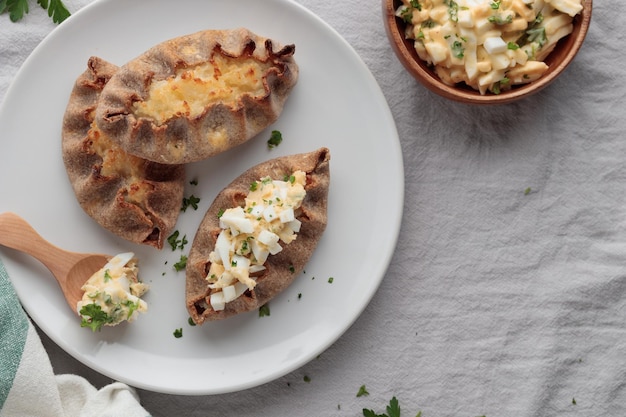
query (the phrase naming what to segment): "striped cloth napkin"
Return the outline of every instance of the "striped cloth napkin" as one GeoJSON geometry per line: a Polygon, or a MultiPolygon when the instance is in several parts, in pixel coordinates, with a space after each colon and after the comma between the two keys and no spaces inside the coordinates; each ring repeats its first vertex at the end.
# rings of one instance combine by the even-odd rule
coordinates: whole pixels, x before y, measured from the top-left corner
{"type": "Polygon", "coordinates": [[[134,389],[120,382],[114,382],[98,390],[85,379],[76,375],[55,375],[47,354],[33,325],[22,308],[4,266],[0,259],[0,417],[67,417],[80,416],[89,417],[108,416],[149,417],[149,413],[140,405],[139,399],[134,389]]]}

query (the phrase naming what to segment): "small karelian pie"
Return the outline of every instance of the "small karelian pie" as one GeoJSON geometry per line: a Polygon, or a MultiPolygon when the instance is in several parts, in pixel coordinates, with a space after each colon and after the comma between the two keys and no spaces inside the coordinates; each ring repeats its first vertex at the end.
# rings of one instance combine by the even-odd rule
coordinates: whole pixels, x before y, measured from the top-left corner
{"type": "Polygon", "coordinates": [[[267,161],[251,168],[233,181],[219,193],[206,213],[197,231],[188,257],[186,269],[186,305],[192,320],[197,324],[222,319],[259,308],[288,287],[303,269],[314,251],[326,227],[327,221],[327,206],[330,177],[329,165],[330,153],[327,148],[321,148],[313,152],[281,157],[267,161]]]}
{"type": "Polygon", "coordinates": [[[149,245],[160,249],[173,228],[180,212],[185,180],[185,170],[183,165],[168,165],[156,163],[127,154],[94,124],[95,111],[101,91],[118,70],[117,66],[97,57],[91,57],[88,61],[87,68],[77,79],[70,96],[63,120],[62,133],[62,154],[69,180],[79,203],[86,213],[102,226],[116,235],[132,242],[149,245]]]}
{"type": "Polygon", "coordinates": [[[96,114],[97,126],[130,154],[161,163],[176,164],[198,161],[225,151],[250,139],[276,120],[282,112],[286,100],[298,78],[298,67],[293,57],[295,45],[279,46],[275,41],[256,35],[245,28],[227,30],[207,30],[168,40],[154,46],[122,66],[103,90],[96,114]]]}

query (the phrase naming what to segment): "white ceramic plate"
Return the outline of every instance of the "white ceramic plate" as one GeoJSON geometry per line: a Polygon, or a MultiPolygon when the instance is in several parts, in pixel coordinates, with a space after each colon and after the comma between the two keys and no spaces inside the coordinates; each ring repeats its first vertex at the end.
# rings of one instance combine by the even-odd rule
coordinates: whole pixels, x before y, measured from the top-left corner
{"type": "Polygon", "coordinates": [[[135,322],[95,333],[79,326],[78,318],[67,306],[53,278],[41,264],[27,256],[2,247],[0,253],[22,303],[34,321],[64,350],[96,371],[139,388],[175,394],[213,394],[241,390],[273,380],[307,363],[338,339],[362,312],[379,286],[394,250],[401,221],[404,182],[401,152],[393,118],[376,81],[352,48],[330,27],[305,8],[288,0],[186,0],[173,3],[168,0],[138,1],[112,0],[94,2],[68,19],[47,37],[26,61],[8,91],[0,113],[0,176],[1,180],[0,211],[14,211],[28,220],[44,237],[67,250],[115,254],[132,250],[140,257],[140,277],[152,287],[146,297],[150,309],[135,322]],[[182,213],[176,228],[192,241],[197,226],[216,193],[248,167],[277,156],[310,151],[325,145],[331,152],[331,183],[328,227],[304,272],[289,289],[270,302],[271,316],[260,318],[256,311],[220,322],[191,327],[184,304],[184,272],[176,272],[172,266],[183,253],[166,248],[161,251],[125,242],[102,229],[77,205],[61,160],[60,135],[62,116],[75,78],[84,71],[88,57],[95,54],[119,66],[162,40],[208,28],[232,28],[242,26],[283,43],[294,43],[301,76],[279,120],[247,144],[209,160],[188,166],[188,178],[198,178],[198,186],[188,184],[186,193],[201,197],[199,210],[182,213]],[[270,151],[266,142],[272,129],[282,131],[283,143],[270,151]],[[173,331],[182,327],[183,338],[174,338],[173,331]]]}

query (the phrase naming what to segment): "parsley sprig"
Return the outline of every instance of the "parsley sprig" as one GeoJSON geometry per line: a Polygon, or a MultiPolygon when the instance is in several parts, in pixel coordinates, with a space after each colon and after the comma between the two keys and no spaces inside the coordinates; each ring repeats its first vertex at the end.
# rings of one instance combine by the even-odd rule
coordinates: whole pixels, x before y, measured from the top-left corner
{"type": "MultiPolygon", "coordinates": [[[[395,395],[390,401],[389,405],[387,405],[386,409],[386,413],[378,414],[371,409],[363,409],[363,413],[364,417],[400,417],[400,408],[399,403],[395,395]]],[[[420,410],[416,417],[421,417],[421,412],[420,410]]]]}
{"type": "Polygon", "coordinates": [[[81,323],[81,327],[89,327],[94,332],[99,331],[104,325],[113,322],[113,317],[109,316],[106,312],[102,311],[101,306],[95,303],[83,305],[79,313],[82,317],[81,323]]]}
{"type": "MultiPolygon", "coordinates": [[[[28,0],[0,0],[0,14],[7,12],[11,21],[16,22],[22,19],[29,11],[29,7],[28,0]]],[[[63,0],[37,0],[37,2],[43,9],[47,11],[54,23],[60,23],[67,19],[71,14],[62,1],[63,0]]]]}

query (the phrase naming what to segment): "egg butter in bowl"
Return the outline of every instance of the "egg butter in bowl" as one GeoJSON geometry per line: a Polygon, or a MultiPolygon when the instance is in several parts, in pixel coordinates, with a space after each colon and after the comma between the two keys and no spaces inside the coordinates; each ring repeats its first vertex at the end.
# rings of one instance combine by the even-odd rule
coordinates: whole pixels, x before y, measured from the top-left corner
{"type": "Polygon", "coordinates": [[[504,104],[532,95],[552,83],[571,63],[582,46],[589,27],[592,11],[592,0],[382,0],[384,23],[391,46],[399,59],[410,74],[431,91],[454,101],[471,104],[504,104]]]}

